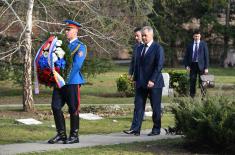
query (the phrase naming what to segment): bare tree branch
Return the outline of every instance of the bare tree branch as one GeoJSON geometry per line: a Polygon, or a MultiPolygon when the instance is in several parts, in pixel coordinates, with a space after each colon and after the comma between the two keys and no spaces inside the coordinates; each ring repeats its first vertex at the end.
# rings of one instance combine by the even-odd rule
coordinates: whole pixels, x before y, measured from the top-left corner
{"type": "Polygon", "coordinates": [[[74,20],[79,14],[79,12],[86,6],[84,6],[80,8],[75,15],[73,19],[74,20]]]}
{"type": "Polygon", "coordinates": [[[122,46],[120,44],[115,41],[116,40],[110,39],[113,37],[109,37],[105,36],[100,32],[99,31],[92,28],[94,30],[100,34],[101,35],[96,34],[92,32],[88,29],[87,28],[83,28],[83,30],[92,35],[97,37],[98,38],[103,40],[107,40],[112,42],[119,46],[122,46]]]}
{"type": "Polygon", "coordinates": [[[81,3],[82,1],[84,5],[88,7],[86,8],[88,8],[94,13],[98,16],[100,15],[96,12],[98,11],[95,11],[94,7],[93,9],[92,6],[88,5],[86,1],[81,0],[81,3]]]}
{"type": "Polygon", "coordinates": [[[16,49],[12,52],[0,58],[0,60],[4,60],[5,58],[10,56],[14,54],[15,53],[20,50],[20,49],[19,45],[17,48],[16,46],[16,49]]]}
{"type": "Polygon", "coordinates": [[[0,34],[2,34],[6,31],[14,24],[18,22],[22,23],[21,22],[23,21],[15,20],[17,21],[14,21],[9,24],[8,25],[3,31],[0,31],[0,34]]]}
{"type": "Polygon", "coordinates": [[[24,25],[22,21],[18,15],[12,7],[7,1],[8,0],[3,0],[8,6],[11,10],[17,19],[18,20],[20,21],[20,24],[23,29],[24,27],[24,25]]]}
{"type": "Polygon", "coordinates": [[[17,48],[18,47],[11,49],[5,52],[1,52],[0,55],[2,54],[6,54],[9,53],[17,48]]]}
{"type": "Polygon", "coordinates": [[[110,54],[110,52],[108,51],[103,47],[91,36],[89,36],[97,45],[107,53],[110,54]]]}
{"type": "Polygon", "coordinates": [[[0,16],[1,18],[5,12],[11,7],[14,2],[14,0],[10,3],[12,4],[9,4],[7,8],[4,10],[0,16]]]}
{"type": "Polygon", "coordinates": [[[52,25],[57,25],[64,26],[66,24],[52,22],[40,20],[34,20],[33,23],[37,23],[36,22],[40,23],[44,23],[52,25]]]}
{"type": "MultiPolygon", "coordinates": [[[[48,21],[47,15],[48,17],[48,12],[46,6],[40,1],[42,0],[38,0],[41,5],[43,6],[45,13],[46,17],[46,21],[48,21]]],[[[48,23],[47,26],[48,28],[48,23]]]]}
{"type": "Polygon", "coordinates": [[[53,32],[49,31],[42,27],[37,24],[35,24],[33,25],[39,28],[43,31],[47,33],[50,32],[50,34],[61,34],[62,32],[63,31],[57,32],[53,32]]]}
{"type": "Polygon", "coordinates": [[[50,32],[37,24],[35,24],[33,25],[39,28],[43,31],[47,33],[50,32]]]}
{"type": "Polygon", "coordinates": [[[73,1],[69,0],[65,0],[66,2],[71,3],[80,3],[78,2],[84,3],[85,1],[85,3],[89,2],[93,2],[95,0],[73,0],[75,1],[71,0],[73,1]]]}
{"type": "MultiPolygon", "coordinates": [[[[88,25],[88,24],[93,22],[97,20],[97,18],[93,18],[88,21],[81,24],[83,25],[88,25]]],[[[77,16],[73,17],[76,18],[76,17],[77,16]]]]}

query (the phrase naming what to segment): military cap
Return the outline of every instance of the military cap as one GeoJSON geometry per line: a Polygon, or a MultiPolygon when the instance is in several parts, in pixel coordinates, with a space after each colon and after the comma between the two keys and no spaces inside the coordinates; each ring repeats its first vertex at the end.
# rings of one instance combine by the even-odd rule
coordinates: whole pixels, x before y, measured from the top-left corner
{"type": "Polygon", "coordinates": [[[64,20],[64,21],[66,24],[66,28],[78,28],[78,29],[83,26],[79,23],[71,20],[64,20]]]}

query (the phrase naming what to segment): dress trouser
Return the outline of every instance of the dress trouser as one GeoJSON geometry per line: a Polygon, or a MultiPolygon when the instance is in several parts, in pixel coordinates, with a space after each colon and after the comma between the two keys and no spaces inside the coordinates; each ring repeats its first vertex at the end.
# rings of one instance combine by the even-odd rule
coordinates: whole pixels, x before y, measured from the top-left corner
{"type": "Polygon", "coordinates": [[[136,89],[135,98],[135,104],[133,120],[132,121],[131,130],[133,130],[137,132],[140,132],[143,119],[143,115],[145,110],[146,101],[149,93],[151,108],[152,106],[153,113],[152,118],[153,122],[153,126],[152,131],[155,132],[160,132],[161,124],[161,104],[162,92],[162,88],[157,88],[149,89],[140,87],[136,89]]]}
{"type": "Polygon", "coordinates": [[[66,102],[67,106],[68,105],[70,116],[70,127],[71,125],[70,131],[70,135],[72,134],[76,134],[78,133],[79,125],[79,120],[80,100],[80,85],[76,84],[72,84],[74,85],[66,85],[60,89],[58,88],[54,88],[53,93],[52,99],[52,103],[51,105],[54,117],[56,128],[58,133],[65,132],[66,127],[65,126],[65,121],[62,109],[66,102]]]}
{"type": "MultiPolygon", "coordinates": [[[[192,62],[190,68],[190,95],[191,97],[195,97],[196,91],[196,86],[197,76],[199,79],[199,84],[200,86],[202,82],[200,76],[201,75],[205,72],[201,71],[200,70],[198,66],[198,62],[192,62]]],[[[199,87],[201,88],[201,91],[205,91],[203,87],[199,87]]]]}

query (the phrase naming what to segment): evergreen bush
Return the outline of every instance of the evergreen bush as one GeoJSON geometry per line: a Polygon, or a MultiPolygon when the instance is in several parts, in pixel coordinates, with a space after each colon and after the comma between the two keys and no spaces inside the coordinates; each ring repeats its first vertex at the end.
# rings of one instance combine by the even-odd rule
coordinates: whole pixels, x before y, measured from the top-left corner
{"type": "Polygon", "coordinates": [[[4,63],[0,62],[0,81],[2,81],[6,79],[7,79],[7,78],[10,74],[10,69],[9,65],[5,65],[4,63]]]}
{"type": "Polygon", "coordinates": [[[187,72],[184,70],[172,70],[168,71],[168,72],[170,76],[170,81],[169,85],[171,89],[172,88],[176,91],[178,96],[188,96],[189,92],[189,80],[187,72]]]}
{"type": "Polygon", "coordinates": [[[116,80],[117,90],[118,92],[122,93],[126,96],[134,96],[134,86],[133,81],[129,78],[127,74],[123,74],[116,80]]]}
{"type": "Polygon", "coordinates": [[[83,65],[82,71],[86,77],[86,78],[93,77],[96,75],[107,72],[108,71],[112,69],[113,68],[113,64],[111,59],[109,58],[90,57],[89,56],[85,59],[84,63],[84,67],[83,65]]]}
{"type": "Polygon", "coordinates": [[[202,101],[201,100],[183,99],[176,99],[172,107],[172,111],[175,116],[176,128],[177,132],[183,134],[188,142],[191,142],[197,145],[210,147],[211,148],[215,148],[221,151],[234,151],[235,145],[235,100],[219,97],[214,98],[210,97],[202,101]]]}

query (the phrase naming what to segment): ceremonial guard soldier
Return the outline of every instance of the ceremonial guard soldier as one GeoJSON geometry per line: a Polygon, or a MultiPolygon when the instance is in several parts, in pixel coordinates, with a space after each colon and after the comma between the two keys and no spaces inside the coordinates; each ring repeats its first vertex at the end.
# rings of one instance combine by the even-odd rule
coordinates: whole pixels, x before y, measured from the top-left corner
{"type": "Polygon", "coordinates": [[[66,85],[61,88],[54,87],[52,98],[52,103],[51,105],[54,117],[55,125],[56,125],[57,135],[49,140],[48,143],[52,144],[60,142],[71,144],[74,143],[79,143],[78,131],[79,129],[79,121],[80,99],[80,89],[81,85],[85,83],[85,81],[81,73],[81,69],[86,56],[86,52],[87,48],[82,42],[78,40],[77,34],[80,28],[81,28],[81,24],[77,22],[70,20],[65,20],[66,24],[66,28],[65,30],[66,36],[69,42],[68,49],[69,47],[69,59],[71,60],[66,59],[66,67],[69,67],[69,71],[67,75],[66,85]],[[65,121],[62,109],[66,102],[68,106],[70,117],[70,133],[69,138],[67,138],[66,131],[65,121]]]}

